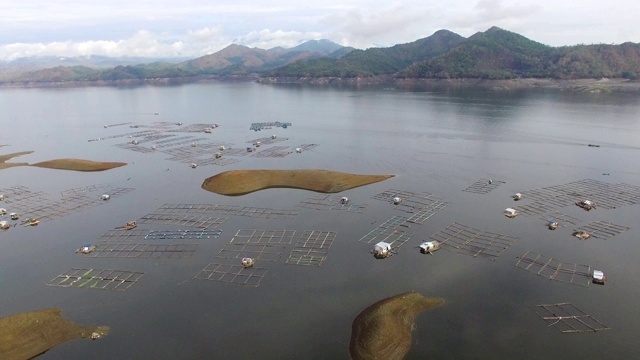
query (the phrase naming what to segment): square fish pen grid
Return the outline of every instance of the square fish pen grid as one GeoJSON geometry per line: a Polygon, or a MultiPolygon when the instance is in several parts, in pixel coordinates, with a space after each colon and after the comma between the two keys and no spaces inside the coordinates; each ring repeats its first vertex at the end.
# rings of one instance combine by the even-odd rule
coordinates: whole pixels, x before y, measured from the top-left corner
{"type": "Polygon", "coordinates": [[[563,333],[570,333],[593,332],[611,329],[575,306],[571,303],[558,303],[556,304],[544,304],[531,307],[535,313],[547,322],[549,327],[553,326],[563,333]]]}
{"type": "Polygon", "coordinates": [[[279,246],[271,244],[251,243],[242,243],[230,242],[215,256],[218,258],[233,259],[252,258],[256,260],[276,261],[281,257],[284,246],[279,246]]]}
{"type": "Polygon", "coordinates": [[[292,153],[292,151],[288,150],[290,148],[287,146],[273,146],[273,147],[256,152],[252,155],[250,156],[254,157],[263,158],[268,157],[279,158],[284,157],[292,153]]]}
{"type": "Polygon", "coordinates": [[[596,221],[576,229],[576,231],[582,231],[586,232],[595,238],[606,240],[630,229],[624,226],[614,224],[604,221],[596,221]]]}
{"type": "Polygon", "coordinates": [[[252,123],[250,127],[250,130],[258,131],[264,129],[268,129],[274,127],[279,127],[286,128],[293,125],[289,122],[284,122],[282,123],[277,121],[275,122],[268,122],[252,123]]]}
{"type": "Polygon", "coordinates": [[[156,150],[138,144],[134,144],[129,142],[127,143],[123,143],[114,145],[114,146],[119,148],[133,151],[143,153],[152,153],[156,151],[156,150]]]}
{"type": "Polygon", "coordinates": [[[513,207],[516,211],[524,216],[529,216],[538,215],[552,211],[553,211],[557,208],[552,204],[540,201],[536,201],[531,203],[524,205],[513,207]]]}
{"type": "Polygon", "coordinates": [[[194,214],[176,214],[156,213],[152,213],[144,216],[138,220],[138,224],[161,224],[178,226],[195,227],[203,229],[214,228],[218,227],[227,220],[227,218],[206,216],[194,214]]]}
{"type": "Polygon", "coordinates": [[[487,179],[480,179],[462,191],[469,192],[480,194],[485,194],[495,189],[506,182],[502,181],[498,181],[487,179]]]}
{"type": "Polygon", "coordinates": [[[564,224],[576,225],[582,221],[578,219],[562,213],[556,211],[552,214],[549,214],[545,216],[539,217],[542,219],[546,221],[552,220],[558,222],[559,227],[560,226],[564,226],[564,224]]]}
{"type": "Polygon", "coordinates": [[[267,274],[268,270],[264,268],[255,267],[245,268],[241,265],[235,264],[209,263],[206,267],[199,272],[194,278],[197,279],[215,281],[226,282],[246,286],[258,287],[263,277],[267,274]]]}
{"type": "Polygon", "coordinates": [[[187,144],[198,141],[204,140],[206,138],[197,138],[191,135],[186,136],[180,136],[172,138],[156,141],[154,143],[158,149],[172,147],[187,144]]]}
{"type": "Polygon", "coordinates": [[[119,138],[128,137],[132,138],[136,137],[140,137],[143,136],[157,133],[157,131],[155,130],[144,130],[140,131],[132,132],[127,133],[114,135],[100,138],[99,140],[115,139],[119,138]]]}
{"type": "Polygon", "coordinates": [[[73,195],[78,193],[95,192],[99,192],[97,191],[103,192],[112,189],[112,187],[107,184],[97,184],[95,185],[91,185],[69,189],[61,191],[61,196],[63,197],[73,195]]]}
{"type": "Polygon", "coordinates": [[[215,128],[214,124],[209,124],[195,123],[197,124],[192,124],[175,129],[170,130],[168,131],[175,132],[188,133],[192,133],[205,132],[203,131],[208,128],[211,129],[215,128]]]}
{"type": "Polygon", "coordinates": [[[127,230],[125,229],[113,229],[101,235],[100,240],[106,242],[127,242],[138,241],[143,240],[147,236],[149,232],[148,230],[136,229],[127,230]]]}
{"type": "Polygon", "coordinates": [[[244,216],[253,217],[258,217],[270,219],[290,219],[295,218],[300,211],[268,208],[246,207],[242,207],[229,205],[215,204],[165,204],[158,209],[155,213],[208,213],[206,214],[217,213],[224,215],[244,216]]]}
{"type": "Polygon", "coordinates": [[[472,228],[458,223],[455,223],[440,231],[429,238],[438,241],[445,247],[453,251],[469,255],[474,257],[481,256],[485,256],[497,258],[504,251],[514,243],[519,238],[493,233],[487,232],[472,228]]]}
{"type": "Polygon", "coordinates": [[[296,230],[270,230],[248,229],[242,229],[237,231],[231,241],[231,242],[260,244],[291,244],[296,230]]]}
{"type": "Polygon", "coordinates": [[[422,224],[432,216],[438,211],[444,209],[448,204],[441,201],[437,200],[432,203],[410,216],[406,221],[411,223],[422,224]]]}
{"type": "Polygon", "coordinates": [[[366,204],[360,205],[354,204],[350,201],[345,204],[341,204],[340,200],[342,196],[340,195],[324,195],[320,195],[314,196],[304,199],[297,206],[310,209],[319,210],[340,210],[349,212],[360,213],[364,213],[366,210],[366,204]]]}
{"type": "Polygon", "coordinates": [[[292,250],[286,262],[287,264],[291,264],[309,266],[321,266],[326,259],[329,250],[336,236],[336,232],[330,231],[326,231],[306,230],[302,235],[295,246],[292,250]]]}
{"type": "Polygon", "coordinates": [[[299,211],[267,208],[251,207],[243,207],[234,212],[230,214],[232,215],[264,218],[271,219],[293,219],[298,215],[299,211]]]}
{"type": "Polygon", "coordinates": [[[519,257],[515,266],[527,271],[533,272],[548,279],[586,287],[591,283],[591,266],[564,262],[528,250],[523,256],[519,257]]]}
{"type": "Polygon", "coordinates": [[[409,213],[414,213],[426,208],[436,206],[437,203],[443,203],[440,199],[436,198],[434,194],[428,193],[417,193],[393,189],[388,190],[373,196],[374,199],[384,201],[393,204],[393,199],[398,196],[401,200],[400,204],[395,205],[397,209],[409,213]]]}
{"type": "Polygon", "coordinates": [[[270,137],[263,137],[261,138],[255,139],[247,141],[246,143],[251,144],[255,144],[260,141],[261,145],[267,145],[281,142],[286,141],[289,139],[285,137],[278,137],[274,138],[270,137]]]}
{"type": "Polygon", "coordinates": [[[191,257],[197,248],[197,244],[160,244],[106,243],[103,242],[97,245],[95,249],[85,256],[99,258],[151,258],[155,259],[164,258],[187,258],[191,257]]]}
{"type": "Polygon", "coordinates": [[[586,198],[595,202],[597,206],[606,209],[611,209],[627,205],[632,205],[640,203],[640,187],[623,183],[617,184],[612,184],[596,180],[589,179],[585,179],[565,184],[547,187],[524,192],[525,197],[551,204],[557,207],[569,206],[580,200],[584,200],[586,198]]]}
{"type": "Polygon", "coordinates": [[[297,147],[303,150],[304,151],[310,150],[315,148],[319,146],[319,144],[302,144],[297,147]]]}
{"type": "Polygon", "coordinates": [[[410,226],[406,223],[407,218],[399,216],[393,216],[392,218],[386,221],[368,233],[357,241],[371,244],[369,243],[383,241],[389,244],[396,249],[400,247],[414,235],[414,232],[409,232],[408,230],[410,226]]]}
{"type": "Polygon", "coordinates": [[[224,157],[218,158],[213,157],[202,159],[198,158],[193,160],[197,165],[202,166],[213,165],[220,166],[224,166],[236,163],[240,161],[239,159],[232,158],[222,156],[224,157]]]}
{"type": "Polygon", "coordinates": [[[155,230],[151,230],[144,236],[144,240],[156,241],[169,239],[172,240],[185,240],[219,238],[223,230],[155,230]]]}
{"type": "Polygon", "coordinates": [[[82,287],[94,288],[106,290],[125,291],[138,282],[138,280],[145,274],[141,272],[137,272],[121,270],[107,270],[78,268],[74,268],[61,274],[49,281],[46,285],[50,286],[83,288],[82,287]]]}

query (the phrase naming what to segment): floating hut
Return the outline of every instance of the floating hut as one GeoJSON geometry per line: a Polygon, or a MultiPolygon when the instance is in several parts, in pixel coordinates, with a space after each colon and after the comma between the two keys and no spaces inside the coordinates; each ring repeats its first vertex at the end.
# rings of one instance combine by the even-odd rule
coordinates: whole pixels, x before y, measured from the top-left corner
{"type": "Polygon", "coordinates": [[[96,246],[97,245],[86,244],[80,248],[76,250],[76,253],[88,254],[95,250],[96,246]]]}
{"type": "Polygon", "coordinates": [[[19,219],[19,215],[16,213],[10,213],[10,216],[11,220],[17,220],[19,219]]]}
{"type": "Polygon", "coordinates": [[[0,201],[3,201],[4,199],[4,194],[0,194],[0,201]]]}
{"type": "Polygon", "coordinates": [[[278,137],[276,135],[272,135],[271,138],[271,139],[275,139],[278,137]]]}
{"type": "Polygon", "coordinates": [[[261,146],[261,142],[260,141],[256,141],[254,144],[255,147],[260,147],[261,146]]]}
{"type": "Polygon", "coordinates": [[[299,147],[295,149],[296,154],[297,153],[301,153],[303,150],[303,149],[299,147]]]}
{"type": "Polygon", "coordinates": [[[126,223],[125,224],[123,227],[125,230],[130,230],[138,226],[136,221],[131,221],[126,223]]]}
{"type": "Polygon", "coordinates": [[[379,259],[383,259],[391,256],[392,254],[391,249],[391,245],[388,243],[384,242],[380,242],[376,244],[375,243],[373,250],[373,254],[375,258],[379,259]]]}
{"type": "Polygon", "coordinates": [[[176,123],[175,124],[175,125],[180,126],[184,125],[183,124],[182,122],[178,122],[176,123]]]}
{"type": "Polygon", "coordinates": [[[512,195],[512,197],[514,200],[515,201],[521,200],[523,197],[524,196],[520,193],[515,193],[517,194],[512,195]]]}
{"type": "Polygon", "coordinates": [[[396,205],[400,204],[402,202],[402,198],[395,196],[392,200],[393,204],[396,205]]]}
{"type": "Polygon", "coordinates": [[[27,218],[27,219],[23,221],[23,225],[35,226],[39,224],[39,220],[35,218],[27,218]]]}
{"type": "Polygon", "coordinates": [[[577,201],[576,205],[582,208],[587,211],[591,210],[591,209],[595,208],[595,203],[589,200],[582,200],[578,202],[577,201]]]}
{"type": "Polygon", "coordinates": [[[138,145],[140,143],[136,140],[133,140],[131,143],[134,145],[138,145]]]}
{"type": "Polygon", "coordinates": [[[553,220],[549,220],[548,223],[548,227],[550,230],[554,230],[559,226],[558,222],[557,222],[553,220]]]}
{"type": "Polygon", "coordinates": [[[192,168],[196,168],[198,165],[195,163],[191,163],[190,166],[192,168]]]}
{"type": "Polygon", "coordinates": [[[103,194],[101,197],[102,200],[106,200],[105,201],[110,199],[110,195],[108,194],[103,194]]]}
{"type": "Polygon", "coordinates": [[[0,215],[5,215],[7,212],[7,210],[3,208],[0,208],[0,215]]]}
{"type": "Polygon", "coordinates": [[[152,145],[151,148],[152,150],[156,150],[157,148],[157,146],[156,145],[152,145]]]}
{"type": "Polygon", "coordinates": [[[222,153],[218,152],[216,152],[215,155],[214,155],[216,159],[219,158],[223,157],[222,156],[222,153]]]}
{"type": "Polygon", "coordinates": [[[192,142],[191,145],[191,147],[196,147],[196,143],[194,142],[192,142]]]}
{"type": "Polygon", "coordinates": [[[580,230],[572,232],[574,233],[571,234],[581,240],[585,240],[591,237],[591,235],[585,231],[581,230],[580,230]]]}
{"type": "Polygon", "coordinates": [[[431,242],[426,242],[422,243],[419,247],[420,248],[420,252],[424,254],[431,254],[436,251],[440,249],[440,242],[436,241],[429,241],[431,242]]]}
{"type": "Polygon", "coordinates": [[[254,148],[250,147],[247,147],[246,150],[248,152],[253,152],[254,148]]]}
{"type": "Polygon", "coordinates": [[[253,258],[245,257],[243,258],[242,259],[241,263],[243,267],[244,268],[249,268],[253,266],[255,262],[255,261],[253,258]]]}
{"type": "Polygon", "coordinates": [[[7,229],[11,226],[10,225],[7,221],[0,221],[0,229],[7,229]]]}
{"type": "Polygon", "coordinates": [[[204,133],[211,133],[212,131],[212,129],[208,127],[203,129],[204,133]]]}
{"type": "Polygon", "coordinates": [[[593,271],[592,282],[597,284],[604,285],[606,281],[606,277],[603,272],[598,270],[595,270],[593,271]]]}
{"type": "Polygon", "coordinates": [[[223,151],[227,149],[226,148],[225,146],[221,146],[220,145],[219,150],[223,151]]]}
{"type": "Polygon", "coordinates": [[[504,210],[504,215],[507,217],[512,218],[516,217],[519,213],[515,209],[511,208],[508,208],[504,210]]]}
{"type": "Polygon", "coordinates": [[[350,200],[346,197],[341,197],[340,202],[342,204],[347,204],[349,201],[350,200]]]}

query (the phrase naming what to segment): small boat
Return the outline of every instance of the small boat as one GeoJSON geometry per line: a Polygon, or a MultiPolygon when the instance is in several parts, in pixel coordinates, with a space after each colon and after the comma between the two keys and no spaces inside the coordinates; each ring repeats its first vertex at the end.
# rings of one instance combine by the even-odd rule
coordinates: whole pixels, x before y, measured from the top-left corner
{"type": "Polygon", "coordinates": [[[504,210],[504,215],[507,217],[512,218],[516,217],[519,213],[515,209],[511,208],[508,208],[504,210]]]}
{"type": "Polygon", "coordinates": [[[219,152],[216,152],[214,156],[216,157],[214,158],[221,158],[222,156],[223,155],[219,152]]]}
{"type": "Polygon", "coordinates": [[[106,200],[105,201],[110,199],[110,195],[108,194],[103,194],[101,197],[102,200],[106,200]]]}
{"type": "Polygon", "coordinates": [[[95,250],[96,246],[97,245],[86,244],[80,248],[76,250],[76,253],[88,254],[95,250]]]}
{"type": "Polygon", "coordinates": [[[349,201],[350,200],[346,197],[341,197],[340,202],[342,204],[347,204],[349,201]]]}
{"type": "Polygon", "coordinates": [[[0,229],[4,229],[4,230],[8,229],[11,225],[6,221],[0,221],[0,229]]]}
{"type": "Polygon", "coordinates": [[[591,236],[590,234],[585,231],[581,230],[577,230],[579,231],[575,231],[571,234],[581,240],[585,240],[590,238],[591,236]]]}
{"type": "Polygon", "coordinates": [[[242,263],[243,268],[249,268],[253,266],[255,262],[256,261],[252,258],[244,257],[246,258],[242,258],[241,265],[242,263]]]}
{"type": "Polygon", "coordinates": [[[548,223],[548,228],[551,230],[555,230],[559,226],[558,222],[557,222],[553,220],[549,220],[548,223]]]}
{"type": "Polygon", "coordinates": [[[436,241],[431,241],[429,242],[424,242],[419,246],[420,250],[421,253],[426,254],[431,254],[436,251],[440,249],[440,242],[436,241]]]}
{"type": "Polygon", "coordinates": [[[39,224],[39,220],[35,218],[27,218],[24,222],[23,220],[23,225],[34,226],[38,225],[39,224]]]}
{"type": "Polygon", "coordinates": [[[191,168],[196,168],[198,165],[196,163],[192,163],[190,164],[191,168]]]}
{"type": "Polygon", "coordinates": [[[204,133],[211,133],[212,131],[212,129],[208,127],[203,129],[204,133]]]}
{"type": "Polygon", "coordinates": [[[521,200],[523,197],[524,196],[520,193],[515,193],[517,194],[512,195],[512,197],[514,200],[515,201],[521,200]]]}
{"type": "Polygon", "coordinates": [[[271,138],[271,139],[275,139],[278,137],[276,135],[272,135],[271,138]]]}
{"type": "Polygon", "coordinates": [[[10,216],[11,220],[17,220],[19,219],[19,215],[16,213],[10,213],[10,216]]]}
{"type": "Polygon", "coordinates": [[[576,205],[582,208],[587,211],[591,210],[591,209],[595,208],[595,203],[589,200],[582,200],[578,202],[577,201],[576,205]]]}
{"type": "Polygon", "coordinates": [[[226,148],[225,146],[221,146],[220,145],[219,150],[223,151],[227,149],[226,148]]]}
{"type": "Polygon", "coordinates": [[[3,201],[4,199],[4,194],[0,194],[0,201],[3,201]]]}
{"type": "Polygon", "coordinates": [[[593,271],[592,282],[597,284],[604,285],[606,281],[606,277],[603,272],[598,270],[595,270],[593,271]]]}
{"type": "Polygon", "coordinates": [[[152,145],[151,148],[152,150],[156,150],[157,148],[157,146],[156,145],[152,145]]]}
{"type": "Polygon", "coordinates": [[[123,227],[125,230],[130,230],[138,226],[136,221],[131,221],[126,223],[125,224],[123,227]]]}
{"type": "Polygon", "coordinates": [[[296,154],[297,153],[301,153],[303,150],[303,149],[298,147],[298,148],[295,149],[296,154]]]}
{"type": "Polygon", "coordinates": [[[396,197],[393,198],[392,201],[394,205],[398,205],[402,202],[402,198],[396,196],[396,197]]]}
{"type": "Polygon", "coordinates": [[[255,149],[251,147],[247,147],[246,150],[248,152],[253,152],[254,150],[255,149]]]}
{"type": "Polygon", "coordinates": [[[191,145],[191,147],[196,147],[196,143],[194,142],[192,142],[191,145]]]}
{"type": "Polygon", "coordinates": [[[261,142],[259,141],[258,141],[253,145],[256,147],[260,147],[261,146],[261,142]]]}
{"type": "Polygon", "coordinates": [[[139,143],[137,140],[133,140],[131,143],[131,144],[136,145],[140,144],[139,143]]]}

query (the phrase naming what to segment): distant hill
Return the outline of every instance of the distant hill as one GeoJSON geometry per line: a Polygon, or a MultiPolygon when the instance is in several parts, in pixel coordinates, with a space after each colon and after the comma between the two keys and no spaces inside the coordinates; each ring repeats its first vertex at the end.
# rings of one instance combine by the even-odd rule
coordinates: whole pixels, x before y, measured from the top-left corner
{"type": "Polygon", "coordinates": [[[528,78],[569,79],[617,78],[638,79],[640,75],[640,44],[626,43],[619,45],[606,45],[602,44],[553,47],[531,40],[521,35],[497,27],[493,27],[466,38],[447,30],[441,30],[428,37],[408,43],[385,48],[373,48],[362,50],[344,47],[327,40],[313,40],[289,49],[278,47],[267,50],[233,44],[213,54],[181,62],[157,62],[141,64],[121,64],[117,66],[104,68],[83,65],[65,66],[56,66],[20,74],[16,71],[7,70],[5,64],[0,63],[0,82],[104,81],[138,79],[186,79],[204,76],[230,77],[255,77],[261,76],[263,80],[276,82],[280,79],[304,81],[311,79],[362,79],[373,78],[420,79],[505,79],[528,78]]]}

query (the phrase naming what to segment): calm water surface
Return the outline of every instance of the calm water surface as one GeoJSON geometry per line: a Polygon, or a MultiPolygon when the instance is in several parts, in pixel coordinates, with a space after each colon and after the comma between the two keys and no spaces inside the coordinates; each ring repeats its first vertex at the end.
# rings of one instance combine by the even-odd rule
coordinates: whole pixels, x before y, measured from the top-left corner
{"type": "Polygon", "coordinates": [[[103,161],[126,161],[130,165],[100,173],[79,173],[24,167],[0,171],[0,188],[20,185],[56,196],[65,189],[98,184],[135,188],[132,192],[101,205],[28,228],[16,227],[0,234],[0,316],[54,306],[62,308],[65,316],[81,324],[110,325],[112,333],[99,341],[75,340],[50,350],[42,359],[347,359],[352,320],[362,309],[383,298],[412,290],[446,299],[445,305],[417,316],[410,359],[625,359],[639,357],[637,300],[640,296],[638,205],[585,212],[574,206],[560,209],[585,223],[602,219],[631,229],[608,240],[576,241],[569,226],[551,232],[545,228],[544,215],[507,219],[500,213],[513,204],[510,194],[585,179],[640,186],[640,97],[621,94],[579,94],[550,90],[499,92],[480,90],[418,91],[374,90],[360,91],[297,87],[275,87],[243,82],[239,84],[194,84],[172,87],[46,89],[0,89],[0,136],[1,154],[34,149],[35,153],[12,160],[32,163],[57,158],[80,158],[103,161]],[[166,204],[219,204],[299,210],[298,216],[288,220],[229,216],[218,239],[197,240],[198,249],[189,259],[94,259],[73,253],[81,244],[98,242],[102,234],[127,221],[140,218],[166,204]],[[209,140],[245,147],[247,141],[273,134],[290,139],[283,145],[319,144],[312,150],[279,158],[241,157],[239,162],[225,166],[200,166],[194,170],[162,153],[143,154],[113,146],[129,141],[126,137],[93,142],[86,140],[137,131],[127,125],[104,128],[105,124],[131,123],[146,125],[156,122],[219,123],[209,140]],[[190,280],[226,246],[238,229],[296,229],[295,243],[304,230],[336,231],[337,236],[322,267],[285,265],[291,245],[287,245],[278,261],[260,264],[270,270],[257,288],[212,281],[190,280]],[[316,168],[367,174],[396,174],[391,180],[344,192],[354,203],[367,205],[364,214],[312,210],[295,206],[315,193],[277,188],[238,197],[224,197],[199,188],[204,178],[231,169],[289,169],[316,168]],[[375,260],[369,252],[371,246],[357,240],[400,211],[371,197],[388,189],[433,193],[449,204],[422,225],[411,226],[415,234],[391,259],[375,260]],[[417,245],[454,222],[520,239],[494,261],[442,250],[429,257],[418,253],[417,245]],[[513,266],[527,250],[606,271],[608,285],[583,287],[552,281],[513,266]],[[146,272],[140,282],[124,292],[44,286],[52,277],[72,268],[123,269],[146,272]],[[569,301],[613,329],[597,333],[563,334],[540,319],[530,306],[569,301]],[[461,191],[482,178],[506,182],[493,191],[483,195],[461,191]],[[247,130],[252,122],[292,122],[293,127],[255,132],[247,130]]]}

